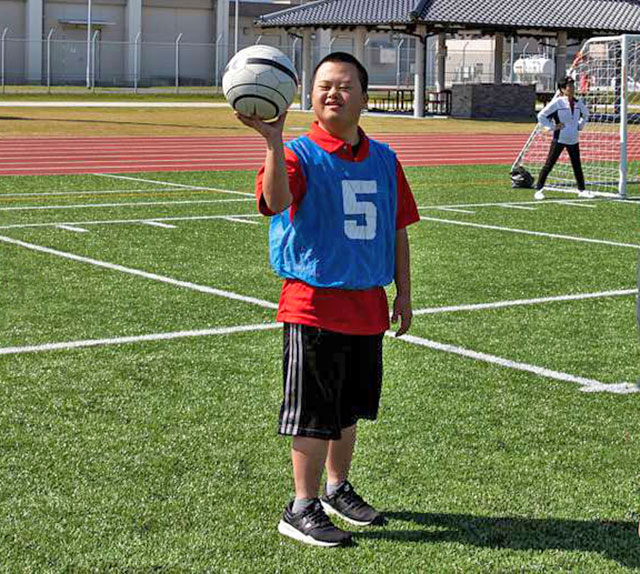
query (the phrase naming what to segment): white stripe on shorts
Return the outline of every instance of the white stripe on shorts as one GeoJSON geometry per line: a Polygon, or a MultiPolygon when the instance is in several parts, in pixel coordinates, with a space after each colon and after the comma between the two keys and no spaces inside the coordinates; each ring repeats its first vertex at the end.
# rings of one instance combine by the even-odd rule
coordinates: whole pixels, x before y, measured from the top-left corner
{"type": "Polygon", "coordinates": [[[294,425],[291,433],[295,436],[298,431],[300,422],[302,397],[303,364],[303,344],[301,326],[297,325],[297,338],[299,354],[297,358],[297,374],[296,381],[297,385],[296,402],[296,406],[294,418],[294,425]]]}
{"type": "Polygon", "coordinates": [[[285,328],[289,330],[288,345],[289,343],[288,356],[289,354],[288,360],[286,380],[284,385],[283,406],[283,411],[282,409],[280,432],[285,434],[287,425],[287,421],[289,410],[291,386],[291,375],[293,359],[293,352],[291,332],[293,327],[291,324],[286,324],[285,328]]]}
{"type": "Polygon", "coordinates": [[[299,399],[299,388],[301,384],[302,372],[302,342],[301,325],[289,324],[289,357],[287,375],[284,392],[284,406],[281,423],[280,432],[284,434],[290,434],[297,430],[299,423],[300,406],[299,399]]]}

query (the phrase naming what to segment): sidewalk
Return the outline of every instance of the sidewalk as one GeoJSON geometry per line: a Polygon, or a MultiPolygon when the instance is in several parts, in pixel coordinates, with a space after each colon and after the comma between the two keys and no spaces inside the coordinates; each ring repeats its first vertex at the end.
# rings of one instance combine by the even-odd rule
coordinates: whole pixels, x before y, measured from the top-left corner
{"type": "Polygon", "coordinates": [[[77,101],[57,101],[53,102],[41,101],[0,101],[0,107],[32,107],[36,108],[49,107],[59,108],[66,107],[84,107],[93,108],[116,107],[153,108],[164,108],[168,107],[185,108],[222,108],[230,106],[225,102],[137,102],[133,101],[117,102],[101,101],[97,102],[77,101]]]}

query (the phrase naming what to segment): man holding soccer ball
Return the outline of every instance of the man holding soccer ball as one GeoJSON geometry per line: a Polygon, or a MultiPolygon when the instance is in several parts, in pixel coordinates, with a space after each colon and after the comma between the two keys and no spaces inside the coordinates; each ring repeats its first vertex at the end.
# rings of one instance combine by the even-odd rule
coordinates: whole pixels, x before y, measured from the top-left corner
{"type": "Polygon", "coordinates": [[[541,125],[553,134],[553,138],[546,162],[539,175],[536,187],[535,199],[541,200],[545,198],[543,189],[547,178],[565,148],[569,155],[577,184],[579,197],[586,198],[593,197],[592,193],[585,189],[585,182],[581,162],[579,144],[579,133],[588,122],[589,114],[587,107],[583,101],[575,98],[575,82],[570,76],[558,82],[559,93],[538,115],[538,120],[541,125]]]}
{"type": "Polygon", "coordinates": [[[341,546],[350,542],[351,534],[335,526],[327,514],[337,515],[350,524],[363,526],[383,523],[383,516],[359,495],[348,480],[356,438],[357,420],[377,418],[382,379],[382,339],[389,326],[389,311],[384,286],[395,281],[396,290],[392,321],[402,320],[396,335],[402,335],[409,329],[412,318],[408,237],[406,227],[420,219],[413,197],[397,157],[387,146],[368,138],[359,126],[360,115],[367,102],[368,74],[360,62],[348,53],[332,53],[321,61],[313,75],[312,102],[315,120],[309,133],[283,145],[284,114],[275,123],[265,123],[257,117],[237,116],[264,137],[267,145],[265,164],[257,176],[256,189],[259,211],[271,217],[270,254],[272,267],[284,280],[277,318],[284,323],[284,395],[280,413],[279,434],[292,436],[292,463],[296,497],[286,507],[278,527],[281,534],[315,546],[341,546]],[[328,474],[322,498],[318,497],[324,467],[328,474]]]}

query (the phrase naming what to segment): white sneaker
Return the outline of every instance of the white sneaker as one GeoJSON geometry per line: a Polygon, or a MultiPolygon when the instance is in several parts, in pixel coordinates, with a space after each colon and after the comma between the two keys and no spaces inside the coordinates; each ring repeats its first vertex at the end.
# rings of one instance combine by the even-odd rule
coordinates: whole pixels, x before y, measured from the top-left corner
{"type": "Polygon", "coordinates": [[[581,198],[590,199],[594,198],[594,194],[588,190],[578,191],[578,197],[581,198]]]}
{"type": "Polygon", "coordinates": [[[543,190],[539,190],[534,194],[534,198],[537,200],[541,200],[545,199],[545,196],[543,190]]]}

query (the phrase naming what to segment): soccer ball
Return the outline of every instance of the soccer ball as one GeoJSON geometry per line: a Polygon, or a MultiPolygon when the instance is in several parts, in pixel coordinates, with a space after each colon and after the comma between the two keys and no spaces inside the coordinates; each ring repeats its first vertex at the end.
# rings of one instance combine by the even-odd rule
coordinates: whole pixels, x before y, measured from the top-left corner
{"type": "Polygon", "coordinates": [[[223,92],[230,105],[241,114],[248,116],[256,115],[265,121],[274,120],[283,114],[291,104],[297,91],[298,81],[295,69],[291,61],[286,55],[276,48],[264,45],[254,45],[238,52],[227,65],[223,78],[223,92]]]}

